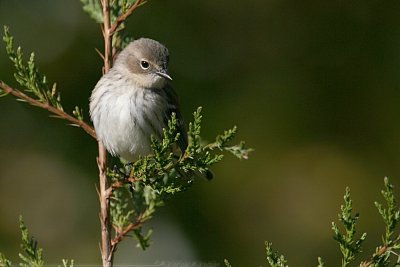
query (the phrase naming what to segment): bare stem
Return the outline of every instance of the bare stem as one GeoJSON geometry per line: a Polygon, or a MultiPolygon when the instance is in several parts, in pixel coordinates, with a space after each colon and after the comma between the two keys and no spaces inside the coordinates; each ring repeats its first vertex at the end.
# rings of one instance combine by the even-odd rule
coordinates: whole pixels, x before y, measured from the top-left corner
{"type": "MultiPolygon", "coordinates": [[[[142,222],[139,218],[137,222],[130,225],[120,233],[117,233],[117,237],[112,240],[111,235],[110,201],[110,197],[115,186],[120,186],[115,184],[111,185],[107,178],[106,171],[107,153],[105,147],[99,139],[98,142],[98,147],[99,155],[97,159],[97,163],[99,171],[99,179],[100,187],[99,198],[101,210],[100,210],[101,232],[102,230],[101,250],[103,265],[103,267],[113,267],[113,256],[116,249],[117,245],[127,233],[135,229],[140,226],[142,222]]],[[[103,74],[108,73],[112,66],[113,62],[113,53],[112,40],[113,36],[120,26],[134,11],[138,7],[146,1],[144,0],[137,0],[126,12],[116,19],[116,20],[111,26],[110,9],[110,0],[100,0],[101,2],[104,20],[102,26],[102,30],[104,41],[104,54],[99,53],[104,61],[103,74]]]]}
{"type": "MultiPolygon", "coordinates": [[[[130,232],[140,227],[144,220],[139,216],[136,222],[132,223],[120,231],[117,231],[116,236],[113,240],[111,237],[110,198],[114,189],[121,186],[121,184],[110,184],[106,174],[107,162],[107,152],[102,142],[98,139],[98,153],[97,162],[99,173],[99,187],[98,192],[100,204],[101,239],[100,249],[102,257],[103,267],[113,267],[113,256],[119,242],[130,232]]],[[[103,70],[103,74],[108,73],[112,66],[113,56],[112,38],[119,27],[141,4],[145,3],[145,0],[138,0],[123,14],[111,25],[110,12],[110,0],[100,0],[102,7],[104,21],[102,26],[102,30],[104,41],[104,55],[96,50],[102,58],[104,62],[103,70]]],[[[89,124],[70,115],[62,110],[57,108],[46,102],[35,99],[20,91],[11,87],[0,80],[0,88],[7,94],[12,94],[20,100],[49,111],[54,117],[66,120],[70,122],[72,126],[76,126],[81,128],[93,138],[97,139],[95,131],[89,124]]]]}
{"type": "Polygon", "coordinates": [[[53,106],[48,103],[42,102],[29,96],[22,92],[18,90],[11,87],[2,81],[0,81],[0,87],[5,93],[14,95],[18,99],[26,102],[34,106],[36,106],[49,111],[50,113],[54,114],[54,117],[66,120],[70,122],[72,126],[80,127],[87,133],[94,138],[97,139],[96,134],[93,128],[85,122],[74,117],[65,112],[64,111],[53,106]]]}
{"type": "Polygon", "coordinates": [[[142,225],[146,219],[143,216],[143,214],[140,214],[137,219],[136,222],[133,222],[126,226],[126,227],[122,229],[119,228],[115,228],[116,232],[116,236],[112,239],[112,251],[114,252],[116,249],[118,245],[130,232],[135,230],[142,226],[142,225]]]}
{"type": "MultiPolygon", "coordinates": [[[[99,184],[100,193],[99,191],[100,211],[101,233],[101,251],[103,267],[112,267],[113,263],[113,252],[111,244],[111,227],[109,191],[109,184],[106,172],[107,152],[102,142],[98,139],[98,151],[99,155],[97,158],[97,163],[99,171],[99,184]]],[[[112,65],[112,59],[111,55],[112,47],[112,37],[109,30],[110,26],[110,0],[101,0],[103,11],[104,22],[102,28],[104,43],[104,61],[103,74],[106,74],[110,69],[112,65]]]]}
{"type": "Polygon", "coordinates": [[[111,225],[110,220],[109,191],[108,193],[109,184],[106,173],[106,169],[107,153],[101,141],[98,141],[98,147],[99,155],[97,158],[97,163],[99,171],[99,179],[100,187],[99,185],[100,193],[99,191],[100,207],[101,236],[101,250],[103,265],[103,267],[111,267],[113,260],[113,255],[111,245],[111,225]]]}
{"type": "Polygon", "coordinates": [[[112,35],[115,33],[118,28],[140,5],[145,3],[147,1],[143,0],[137,0],[125,13],[118,17],[114,23],[112,24],[110,29],[109,30],[109,34],[112,35]]]}
{"type": "Polygon", "coordinates": [[[110,1],[108,0],[101,0],[103,10],[103,14],[104,20],[102,29],[104,41],[104,74],[108,72],[112,66],[112,37],[114,33],[110,30],[111,25],[110,16],[110,1]]]}

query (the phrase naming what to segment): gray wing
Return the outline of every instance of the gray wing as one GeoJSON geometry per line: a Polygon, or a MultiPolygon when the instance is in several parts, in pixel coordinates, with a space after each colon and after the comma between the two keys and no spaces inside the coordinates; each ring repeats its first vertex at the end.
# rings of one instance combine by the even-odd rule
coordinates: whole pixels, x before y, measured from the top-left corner
{"type": "Polygon", "coordinates": [[[186,149],[188,145],[188,139],[186,126],[182,115],[180,111],[179,101],[178,96],[176,92],[172,86],[168,84],[165,89],[167,96],[168,105],[165,116],[165,120],[166,126],[168,121],[171,117],[172,113],[176,113],[177,124],[177,128],[180,135],[179,138],[178,143],[179,147],[183,153],[186,149]]]}

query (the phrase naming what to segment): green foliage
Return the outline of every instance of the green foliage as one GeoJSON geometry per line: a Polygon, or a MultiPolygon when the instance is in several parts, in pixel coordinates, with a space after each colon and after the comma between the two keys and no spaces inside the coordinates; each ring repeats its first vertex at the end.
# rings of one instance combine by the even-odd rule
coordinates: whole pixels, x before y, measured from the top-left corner
{"type": "MultiPolygon", "coordinates": [[[[19,219],[20,228],[22,239],[21,245],[22,253],[19,253],[19,257],[21,261],[18,266],[25,267],[42,267],[46,265],[44,265],[43,252],[42,248],[38,248],[38,242],[34,238],[29,235],[29,232],[23,220],[21,215],[19,219]]],[[[11,261],[6,258],[4,254],[0,253],[0,267],[9,267],[14,266],[11,261]]],[[[70,260],[62,260],[63,267],[73,267],[74,263],[74,260],[68,261],[70,260]]]]}
{"type": "Polygon", "coordinates": [[[97,23],[103,23],[104,18],[103,17],[102,7],[100,1],[98,0],[81,0],[81,1],[83,5],[83,10],[97,23]]]}
{"type": "Polygon", "coordinates": [[[16,81],[30,93],[37,97],[38,100],[43,103],[48,103],[61,110],[63,109],[61,103],[60,94],[57,92],[55,83],[52,85],[51,90],[47,82],[46,76],[42,75],[39,71],[35,64],[34,60],[35,56],[32,52],[28,60],[25,64],[23,60],[23,54],[20,46],[15,51],[14,47],[13,38],[10,34],[7,26],[4,26],[4,35],[3,39],[6,44],[6,50],[10,60],[12,61],[16,70],[14,74],[16,81]]]}
{"type": "MultiPolygon", "coordinates": [[[[14,39],[10,34],[8,26],[4,26],[4,34],[3,39],[6,45],[6,51],[15,68],[16,72],[14,74],[16,81],[24,88],[25,92],[34,97],[34,100],[46,105],[51,106],[63,112],[63,107],[61,103],[61,96],[56,87],[56,82],[50,88],[45,75],[41,74],[36,66],[34,53],[30,54],[29,60],[25,63],[23,57],[22,47],[14,48],[14,39]]],[[[73,114],[78,120],[83,120],[82,109],[76,106],[73,114]]],[[[6,95],[0,89],[0,96],[6,95]]],[[[18,99],[22,102],[26,100],[18,99]]],[[[34,105],[36,103],[29,103],[34,105]]]]}
{"type": "MultiPolygon", "coordinates": [[[[125,185],[114,190],[110,203],[110,213],[113,227],[114,227],[116,236],[131,225],[141,225],[145,222],[150,219],[155,211],[155,207],[159,204],[154,201],[154,197],[150,197],[151,193],[150,188],[143,187],[138,181],[135,185],[125,185]]],[[[143,227],[137,227],[134,231],[134,236],[138,242],[138,246],[144,250],[149,247],[150,243],[151,230],[147,231],[147,233],[143,233],[143,227]]]]}
{"type": "Polygon", "coordinates": [[[44,262],[42,254],[42,248],[38,248],[38,244],[36,240],[32,237],[29,234],[28,230],[23,221],[22,217],[20,217],[20,228],[22,235],[22,242],[21,247],[24,253],[20,253],[19,256],[23,262],[19,265],[25,267],[40,267],[44,265],[44,262]]]}
{"type": "Polygon", "coordinates": [[[4,254],[2,253],[0,253],[0,266],[5,267],[11,267],[12,265],[11,261],[7,259],[6,258],[4,254]]]}
{"type": "Polygon", "coordinates": [[[5,96],[9,94],[7,93],[1,88],[0,89],[0,97],[4,97],[5,96]]]}
{"type": "Polygon", "coordinates": [[[226,258],[224,261],[225,266],[228,267],[232,267],[228,260],[226,258]]]}
{"type": "MultiPolygon", "coordinates": [[[[110,0],[110,22],[115,23],[118,17],[124,14],[135,4],[137,0],[110,0]]],[[[83,10],[97,23],[103,23],[104,21],[102,7],[99,0],[81,0],[83,6],[83,10]]],[[[124,48],[129,42],[133,41],[133,37],[126,34],[125,29],[125,22],[122,22],[119,26],[115,33],[113,37],[113,46],[117,52],[118,51],[124,48]]],[[[140,5],[147,3],[144,0],[140,5]]]]}
{"type": "Polygon", "coordinates": [[[325,266],[323,260],[322,262],[322,258],[320,257],[318,257],[318,263],[317,267],[324,267],[325,266]]]}
{"type": "Polygon", "coordinates": [[[136,238],[138,242],[136,246],[144,250],[148,248],[150,245],[150,236],[151,236],[153,232],[152,229],[148,230],[146,234],[143,234],[143,229],[144,228],[140,227],[134,230],[135,239],[136,238]]]}
{"type": "MultiPolygon", "coordinates": [[[[400,219],[400,212],[394,194],[394,186],[389,183],[389,178],[384,178],[384,190],[381,191],[386,203],[386,207],[376,201],[375,204],[385,224],[385,234],[382,236],[383,244],[377,247],[371,258],[360,262],[359,267],[373,267],[400,266],[400,235],[393,235],[398,229],[396,228],[400,219]]],[[[359,218],[359,214],[352,215],[353,207],[349,188],[346,188],[344,199],[344,205],[341,205],[341,212],[338,214],[339,220],[343,225],[344,229],[344,233],[341,232],[336,224],[332,222],[332,228],[334,232],[334,239],[338,242],[342,255],[342,266],[347,266],[354,261],[356,256],[361,252],[361,246],[366,238],[366,233],[363,233],[359,239],[355,240],[356,229],[356,224],[359,218]]],[[[272,243],[266,242],[267,263],[272,267],[288,267],[287,262],[283,255],[279,255],[272,250],[272,243]]],[[[318,257],[318,263],[317,267],[324,267],[325,265],[321,257],[318,257]]],[[[225,260],[225,266],[231,267],[229,262],[225,260]]]]}
{"type": "Polygon", "coordinates": [[[206,172],[210,166],[222,160],[223,155],[215,152],[216,149],[229,152],[241,159],[247,159],[249,153],[254,149],[246,148],[243,141],[237,145],[229,146],[229,144],[234,138],[237,132],[237,128],[235,125],[233,128],[223,132],[222,134],[218,135],[213,143],[203,144],[200,136],[202,115],[201,114],[201,107],[199,107],[195,113],[194,111],[194,121],[189,124],[189,130],[188,134],[189,138],[189,145],[185,154],[188,159],[185,165],[181,166],[186,170],[196,170],[202,172],[206,172]]]}
{"type": "Polygon", "coordinates": [[[129,225],[131,219],[134,214],[134,210],[128,210],[129,198],[125,196],[123,191],[127,188],[123,187],[113,191],[113,197],[110,202],[111,207],[110,212],[112,220],[112,224],[119,229],[122,229],[129,225]]]}
{"type": "Polygon", "coordinates": [[[359,240],[354,240],[356,232],[356,223],[359,218],[359,214],[352,215],[352,201],[350,197],[350,189],[346,187],[346,191],[344,197],[345,204],[341,206],[341,213],[338,214],[339,220],[344,226],[345,232],[341,233],[336,223],[332,222],[332,228],[334,232],[334,238],[339,244],[340,249],[342,254],[342,267],[348,266],[349,263],[355,260],[356,255],[361,252],[361,246],[366,237],[366,233],[363,233],[359,240]]]}
{"type": "Polygon", "coordinates": [[[399,252],[400,248],[400,235],[393,236],[397,226],[400,219],[400,214],[394,194],[394,186],[390,184],[388,178],[385,177],[384,182],[384,190],[381,191],[386,203],[386,208],[381,204],[375,201],[375,206],[377,207],[378,211],[382,217],[385,224],[385,233],[382,237],[383,243],[381,246],[378,246],[370,261],[366,262],[363,266],[389,266],[391,259],[391,255],[398,259],[396,259],[396,266],[399,266],[400,260],[399,252]]]}
{"type": "MultiPolygon", "coordinates": [[[[125,13],[135,4],[137,0],[111,0],[110,3],[110,19],[111,23],[114,23],[118,17],[119,17],[125,13]]],[[[104,20],[102,8],[100,1],[101,0],[81,0],[81,1],[83,5],[83,10],[97,23],[103,23],[104,20]]]]}
{"type": "Polygon", "coordinates": [[[72,113],[78,120],[83,121],[83,112],[82,108],[80,108],[77,106],[75,106],[75,108],[72,113]]]}
{"type": "Polygon", "coordinates": [[[62,267],[74,267],[74,262],[73,260],[69,261],[70,260],[63,259],[62,262],[63,266],[62,264],[62,267]]]}
{"type": "MultiPolygon", "coordinates": [[[[111,0],[110,3],[110,15],[111,23],[114,23],[117,19],[119,17],[127,12],[137,1],[138,0],[111,0]]],[[[145,2],[144,0],[143,5],[145,2]]]]}
{"type": "MultiPolygon", "coordinates": [[[[201,130],[201,107],[194,114],[194,120],[189,126],[189,144],[187,149],[184,154],[178,156],[175,152],[176,143],[179,138],[175,113],[168,122],[168,128],[164,130],[164,135],[162,140],[152,138],[152,145],[153,153],[147,156],[139,158],[134,164],[126,164],[108,171],[108,175],[115,184],[123,185],[116,188],[111,199],[111,210],[112,222],[117,233],[131,224],[135,224],[146,221],[151,218],[157,208],[163,205],[170,197],[179,192],[185,191],[193,184],[194,180],[199,174],[208,172],[210,166],[218,162],[222,159],[222,154],[215,153],[215,148],[220,149],[216,151],[228,151],[229,142],[232,141],[236,132],[236,126],[231,130],[226,131],[217,137],[215,142],[208,144],[203,143],[200,136],[201,130]]],[[[149,237],[151,233],[143,234],[141,228],[137,228],[134,232],[138,241],[138,245],[144,249],[148,246],[149,237]]],[[[246,149],[244,153],[248,153],[250,149],[246,149]]]]}
{"type": "MultiPolygon", "coordinates": [[[[226,131],[216,137],[214,142],[206,144],[201,140],[201,107],[194,114],[194,120],[189,126],[189,143],[186,151],[181,155],[176,154],[177,141],[180,135],[177,128],[177,120],[174,113],[168,123],[168,128],[164,130],[163,139],[152,138],[151,146],[153,151],[151,155],[141,157],[133,164],[125,164],[107,170],[107,175],[113,185],[106,191],[110,193],[110,218],[115,233],[111,243],[113,252],[120,241],[132,233],[138,242],[138,246],[145,250],[150,244],[151,229],[144,232],[144,223],[152,218],[157,208],[161,206],[172,196],[189,188],[193,184],[195,177],[204,176],[209,177],[209,168],[223,159],[223,152],[228,152],[241,159],[247,159],[249,154],[252,150],[245,147],[244,142],[241,142],[237,145],[229,145],[238,131],[236,127],[226,131]]],[[[15,79],[24,89],[27,95],[15,89],[11,92],[22,100],[49,110],[58,117],[63,117],[76,124],[83,123],[83,110],[77,106],[73,111],[74,118],[65,113],[60,113],[63,109],[60,95],[56,89],[56,83],[49,87],[46,77],[39,72],[34,60],[34,53],[32,53],[28,61],[24,62],[22,51],[20,47],[15,50],[13,39],[7,27],[4,27],[4,37],[7,53],[16,70],[15,79]]],[[[110,21],[112,25],[113,49],[114,53],[131,41],[132,37],[124,36],[125,20],[134,9],[137,3],[142,4],[146,1],[132,0],[110,0],[110,21]]],[[[23,253],[19,254],[22,261],[19,265],[25,267],[29,266],[36,267],[43,266],[42,248],[38,248],[37,242],[30,236],[21,218],[22,246],[23,253]]],[[[102,23],[104,19],[100,0],[81,0],[84,10],[98,23],[102,23]]],[[[0,253],[0,266],[11,266],[11,262],[0,253]]],[[[73,267],[73,261],[63,260],[63,267],[73,267]]],[[[1,96],[5,91],[0,91],[1,96]]]]}
{"type": "MultiPolygon", "coordinates": [[[[179,134],[177,130],[177,122],[174,114],[168,123],[168,129],[164,129],[164,136],[162,140],[152,138],[152,144],[153,154],[140,158],[132,165],[128,164],[118,170],[114,168],[109,174],[115,181],[125,181],[132,176],[151,189],[155,195],[160,196],[158,199],[162,203],[165,196],[170,195],[186,190],[192,183],[194,179],[199,173],[204,174],[209,171],[210,166],[217,163],[222,160],[223,155],[216,151],[226,151],[231,152],[231,148],[237,146],[228,146],[228,142],[231,141],[236,133],[236,127],[231,130],[225,132],[217,137],[215,142],[207,144],[203,143],[200,136],[201,130],[201,107],[194,114],[194,121],[189,124],[189,144],[184,154],[177,156],[174,152],[177,140],[179,139],[179,134]]],[[[251,150],[243,147],[241,157],[245,159],[251,150]]],[[[151,199],[153,194],[147,193],[147,199],[151,199]]],[[[140,189],[136,183],[135,185],[136,190],[140,189]]]]}
{"type": "Polygon", "coordinates": [[[287,267],[287,261],[283,255],[278,255],[278,253],[272,250],[272,243],[267,242],[265,243],[266,249],[266,254],[267,260],[270,266],[273,267],[287,267]]]}
{"type": "Polygon", "coordinates": [[[219,148],[220,150],[224,150],[229,152],[240,159],[248,159],[248,154],[254,149],[249,148],[245,148],[245,143],[246,142],[242,141],[237,145],[231,146],[227,146],[228,143],[233,139],[236,134],[237,130],[236,126],[233,127],[233,128],[226,131],[222,134],[218,136],[217,137],[213,147],[211,148],[219,148]]]}
{"type": "Polygon", "coordinates": [[[126,47],[130,42],[134,40],[134,38],[125,31],[125,25],[126,24],[122,23],[119,28],[119,29],[113,36],[112,40],[113,46],[115,49],[115,51],[119,51],[126,47]]]}
{"type": "Polygon", "coordinates": [[[388,178],[384,178],[384,183],[385,189],[381,192],[386,202],[387,208],[384,208],[382,204],[375,202],[375,206],[376,206],[384,221],[386,228],[385,234],[383,237],[384,245],[388,246],[393,243],[392,237],[395,229],[400,219],[400,212],[396,202],[393,190],[394,187],[389,182],[388,178]]]}

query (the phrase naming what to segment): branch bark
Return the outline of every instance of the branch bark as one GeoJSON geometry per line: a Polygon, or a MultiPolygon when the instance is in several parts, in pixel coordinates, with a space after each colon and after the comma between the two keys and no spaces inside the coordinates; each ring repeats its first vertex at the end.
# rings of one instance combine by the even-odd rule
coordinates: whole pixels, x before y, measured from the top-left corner
{"type": "Polygon", "coordinates": [[[118,245],[130,232],[135,230],[142,226],[142,225],[144,222],[143,214],[140,214],[137,219],[136,222],[133,222],[128,225],[124,228],[123,229],[117,228],[115,228],[116,234],[116,236],[112,239],[111,244],[113,254],[114,253],[118,245]]]}
{"type": "Polygon", "coordinates": [[[118,28],[138,7],[146,2],[145,0],[137,0],[126,12],[117,18],[115,22],[111,26],[109,30],[109,34],[112,35],[115,33],[118,28]]]}
{"type": "MultiPolygon", "coordinates": [[[[111,236],[110,200],[113,188],[113,187],[107,177],[106,172],[107,153],[105,147],[99,139],[98,142],[98,151],[99,155],[97,158],[97,163],[99,171],[99,198],[101,210],[100,210],[101,232],[102,230],[101,250],[103,265],[103,267],[113,267],[113,255],[119,242],[126,233],[122,233],[122,237],[118,234],[117,238],[112,241],[111,236]]],[[[113,51],[112,42],[113,36],[118,29],[119,26],[133,13],[135,9],[145,2],[144,0],[138,0],[123,14],[117,18],[115,22],[111,25],[110,10],[110,0],[101,0],[104,21],[102,25],[102,30],[104,42],[104,53],[102,57],[103,61],[104,61],[103,74],[108,73],[112,66],[113,62],[113,51]]],[[[137,224],[133,224],[126,230],[131,231],[140,225],[140,219],[137,224]]]]}
{"type": "Polygon", "coordinates": [[[113,256],[111,244],[111,223],[109,201],[109,195],[108,191],[109,185],[108,179],[106,173],[106,169],[107,153],[105,148],[101,141],[98,141],[98,151],[99,155],[97,158],[97,163],[99,171],[99,179],[100,187],[99,185],[100,193],[99,191],[100,207],[101,236],[101,251],[102,257],[103,267],[112,267],[113,261],[113,256]]]}
{"type": "MultiPolygon", "coordinates": [[[[120,186],[119,184],[110,185],[106,172],[107,168],[107,152],[102,142],[98,139],[98,156],[96,159],[99,172],[99,183],[98,192],[100,204],[101,239],[100,249],[102,257],[103,267],[113,267],[113,256],[118,244],[128,232],[132,231],[142,224],[141,218],[136,222],[131,224],[116,235],[114,239],[111,238],[110,197],[114,188],[120,186]]],[[[141,4],[145,3],[146,0],[138,0],[123,14],[117,18],[115,22],[111,25],[110,10],[110,0],[100,0],[102,7],[104,21],[102,25],[102,30],[104,41],[104,55],[97,51],[104,61],[103,74],[108,73],[112,66],[113,60],[113,51],[112,42],[113,36],[120,26],[141,4]]],[[[95,129],[85,122],[76,118],[46,102],[35,99],[17,89],[11,87],[0,80],[0,88],[7,94],[12,94],[20,100],[49,111],[55,117],[69,121],[72,125],[82,128],[84,131],[97,140],[95,129]]]]}
{"type": "Polygon", "coordinates": [[[87,133],[94,138],[97,139],[95,131],[92,127],[85,122],[74,117],[70,115],[64,111],[53,106],[47,103],[42,102],[27,95],[19,90],[11,87],[4,82],[0,80],[0,87],[6,94],[11,94],[17,98],[34,106],[36,106],[46,110],[55,115],[54,117],[66,120],[70,122],[72,126],[80,127],[87,133]]]}
{"type": "MultiPolygon", "coordinates": [[[[111,224],[110,211],[109,186],[109,182],[106,173],[107,152],[102,142],[98,139],[98,153],[97,162],[99,173],[99,184],[100,193],[99,191],[100,210],[101,234],[101,251],[103,267],[112,267],[113,263],[113,255],[114,255],[111,243],[111,224]]],[[[102,28],[104,43],[104,61],[103,74],[106,74],[110,69],[112,65],[112,58],[111,54],[112,48],[112,36],[109,31],[110,25],[110,0],[101,0],[104,20],[102,28]]]]}

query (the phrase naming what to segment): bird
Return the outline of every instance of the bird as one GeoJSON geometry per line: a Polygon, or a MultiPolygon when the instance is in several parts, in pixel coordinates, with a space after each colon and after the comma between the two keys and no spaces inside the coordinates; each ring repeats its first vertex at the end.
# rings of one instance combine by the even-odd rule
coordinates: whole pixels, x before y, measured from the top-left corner
{"type": "Polygon", "coordinates": [[[177,93],[170,84],[173,78],[168,74],[169,52],[164,45],[157,41],[147,38],[140,38],[129,43],[117,56],[113,66],[97,83],[90,97],[90,114],[98,139],[102,142],[109,153],[114,156],[119,156],[129,162],[134,162],[141,156],[145,156],[151,153],[151,136],[162,140],[164,128],[168,127],[168,121],[174,112],[177,123],[177,130],[179,134],[178,146],[182,153],[186,150],[188,143],[188,138],[185,124],[181,112],[177,93]]]}

